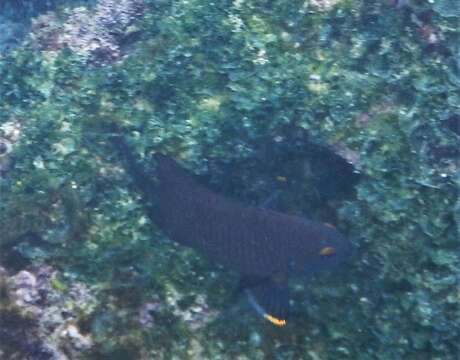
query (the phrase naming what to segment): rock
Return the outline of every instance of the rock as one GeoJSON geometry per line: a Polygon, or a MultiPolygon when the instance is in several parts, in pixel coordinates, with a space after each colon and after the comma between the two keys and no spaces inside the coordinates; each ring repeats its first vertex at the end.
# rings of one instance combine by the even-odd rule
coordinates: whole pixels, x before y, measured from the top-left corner
{"type": "Polygon", "coordinates": [[[64,345],[68,347],[69,343],[71,345],[70,350],[74,349],[79,351],[83,350],[87,350],[91,348],[93,344],[92,338],[88,335],[82,335],[81,331],[76,325],[71,323],[72,324],[68,324],[60,331],[59,336],[64,345]]]}
{"type": "Polygon", "coordinates": [[[310,5],[315,8],[321,11],[327,11],[331,9],[337,4],[341,1],[339,0],[311,0],[310,5]]]}
{"type": "Polygon", "coordinates": [[[43,51],[55,51],[66,48],[86,59],[90,62],[101,65],[113,62],[121,56],[121,46],[125,36],[132,36],[133,22],[142,15],[142,0],[123,0],[119,1],[109,0],[100,0],[94,8],[90,10],[86,7],[79,7],[67,10],[67,20],[62,24],[57,14],[49,13],[40,16],[33,21],[31,35],[31,39],[34,45],[43,51]]]}
{"type": "Polygon", "coordinates": [[[95,297],[87,286],[82,283],[74,281],[68,285],[65,291],[53,287],[53,279],[61,275],[56,270],[49,266],[42,266],[32,269],[23,270],[12,276],[8,276],[7,272],[0,267],[0,287],[5,296],[6,301],[2,300],[0,308],[0,321],[2,321],[2,331],[0,335],[6,334],[5,344],[0,343],[0,353],[4,354],[2,358],[24,358],[62,360],[78,358],[82,351],[89,350],[93,345],[93,341],[90,335],[83,334],[79,326],[79,320],[90,315],[96,306],[95,297]]]}
{"type": "Polygon", "coordinates": [[[160,310],[162,306],[159,302],[149,302],[144,304],[143,304],[139,310],[139,322],[142,327],[147,328],[152,326],[154,322],[154,318],[152,314],[154,312],[156,312],[160,310]]]}
{"type": "MultiPolygon", "coordinates": [[[[4,0],[0,2],[0,55],[5,54],[20,46],[30,30],[30,19],[41,13],[55,9],[57,6],[67,4],[65,3],[71,4],[73,0],[4,0]]],[[[84,2],[87,0],[81,0],[78,2],[84,2]]]]}
{"type": "Polygon", "coordinates": [[[31,274],[30,272],[26,271],[22,270],[24,271],[21,271],[16,275],[11,278],[10,281],[13,285],[15,287],[19,288],[23,287],[30,288],[35,288],[37,283],[35,275],[31,274]]]}
{"type": "Polygon", "coordinates": [[[12,163],[10,155],[13,150],[15,145],[19,140],[21,136],[21,126],[18,120],[12,120],[1,125],[0,128],[0,177],[4,176],[10,171],[12,167],[12,163]]]}

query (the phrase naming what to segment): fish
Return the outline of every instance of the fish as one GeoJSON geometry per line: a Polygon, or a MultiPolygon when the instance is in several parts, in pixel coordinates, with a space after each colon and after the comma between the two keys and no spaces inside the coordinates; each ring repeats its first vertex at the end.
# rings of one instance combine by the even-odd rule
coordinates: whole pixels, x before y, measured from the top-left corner
{"type": "Polygon", "coordinates": [[[272,324],[281,327],[286,326],[289,309],[289,296],[288,281],[291,276],[310,274],[335,268],[349,258],[352,249],[350,241],[333,226],[299,216],[282,213],[271,209],[248,205],[210,190],[192,173],[187,170],[171,157],[160,153],[153,153],[146,167],[136,160],[132,148],[122,135],[116,135],[111,138],[119,153],[126,172],[132,178],[135,188],[140,192],[149,218],[170,240],[195,249],[213,262],[235,271],[241,275],[240,287],[246,294],[249,302],[256,312],[272,324]]]}

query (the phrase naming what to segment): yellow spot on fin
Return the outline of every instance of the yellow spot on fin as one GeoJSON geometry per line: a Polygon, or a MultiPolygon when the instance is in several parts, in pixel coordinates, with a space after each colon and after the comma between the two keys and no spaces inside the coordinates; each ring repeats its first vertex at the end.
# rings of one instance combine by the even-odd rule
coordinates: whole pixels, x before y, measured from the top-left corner
{"type": "Polygon", "coordinates": [[[286,320],[282,319],[280,319],[276,318],[269,314],[264,314],[264,317],[269,321],[275,325],[281,327],[286,325],[287,324],[286,320]]]}

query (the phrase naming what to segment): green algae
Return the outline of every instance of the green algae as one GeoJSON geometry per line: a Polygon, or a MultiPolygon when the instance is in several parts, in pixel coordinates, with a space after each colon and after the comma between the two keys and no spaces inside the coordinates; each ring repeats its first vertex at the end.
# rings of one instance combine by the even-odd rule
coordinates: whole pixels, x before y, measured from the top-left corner
{"type": "MultiPolygon", "coordinates": [[[[48,262],[101,289],[100,308],[86,322],[98,345],[93,358],[193,358],[318,358],[405,359],[454,358],[458,354],[459,314],[458,266],[459,227],[458,176],[459,136],[448,122],[459,109],[458,14],[449,10],[449,1],[430,3],[421,0],[399,10],[382,1],[343,1],[320,13],[307,2],[224,2],[219,5],[196,0],[191,2],[145,1],[148,10],[136,26],[142,34],[125,58],[108,65],[89,62],[66,49],[56,53],[22,48],[0,59],[0,122],[19,121],[23,130],[11,156],[16,166],[0,182],[0,213],[2,257],[19,256],[26,262],[48,262]],[[117,121],[135,146],[141,160],[159,149],[181,159],[186,166],[203,176],[213,188],[255,204],[271,192],[277,175],[288,178],[288,209],[328,220],[336,220],[354,241],[357,251],[346,272],[315,279],[309,284],[298,282],[293,290],[293,317],[287,329],[271,329],[241,304],[235,305],[229,289],[236,285],[236,275],[215,268],[192,251],[171,245],[146,219],[138,197],[107,142],[109,122],[117,121]],[[355,192],[325,194],[309,175],[298,171],[312,154],[303,146],[308,140],[320,146],[338,146],[357,155],[353,165],[362,173],[355,192]],[[138,308],[154,297],[164,306],[152,313],[153,325],[144,329],[137,320],[138,308]],[[191,318],[189,311],[205,293],[208,305],[220,315],[203,320],[191,318]]],[[[310,169],[317,177],[324,169],[309,160],[310,169]]]]}

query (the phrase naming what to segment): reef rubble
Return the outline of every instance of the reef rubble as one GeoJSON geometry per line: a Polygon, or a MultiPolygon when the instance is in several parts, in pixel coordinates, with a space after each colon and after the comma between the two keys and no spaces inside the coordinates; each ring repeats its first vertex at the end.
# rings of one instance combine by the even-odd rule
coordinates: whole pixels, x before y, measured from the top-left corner
{"type": "Polygon", "coordinates": [[[84,332],[78,323],[91,314],[96,305],[95,296],[87,285],[77,281],[73,281],[68,285],[58,279],[61,275],[50,266],[44,265],[27,270],[22,270],[10,276],[4,268],[0,268],[0,289],[1,293],[0,302],[0,336],[3,340],[0,344],[0,357],[6,359],[63,360],[76,358],[82,351],[90,350],[93,345],[93,341],[90,334],[84,332]]]}

